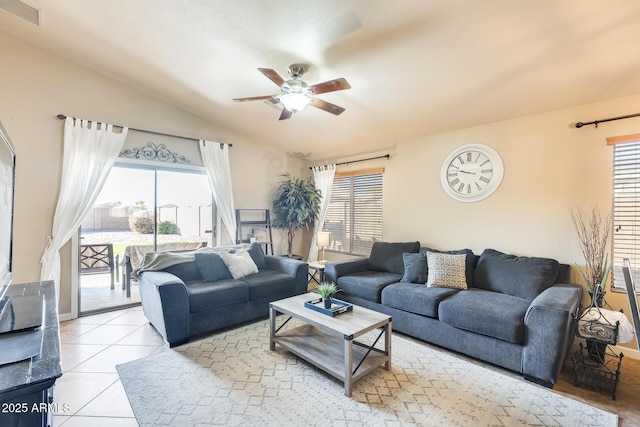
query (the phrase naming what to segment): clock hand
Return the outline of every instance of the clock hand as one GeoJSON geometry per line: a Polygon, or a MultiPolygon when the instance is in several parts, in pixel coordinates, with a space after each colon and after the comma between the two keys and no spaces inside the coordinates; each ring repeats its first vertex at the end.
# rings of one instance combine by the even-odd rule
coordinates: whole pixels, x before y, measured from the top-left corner
{"type": "Polygon", "coordinates": [[[463,173],[474,175],[476,175],[476,173],[471,172],[463,170],[459,170],[458,172],[463,173]]]}

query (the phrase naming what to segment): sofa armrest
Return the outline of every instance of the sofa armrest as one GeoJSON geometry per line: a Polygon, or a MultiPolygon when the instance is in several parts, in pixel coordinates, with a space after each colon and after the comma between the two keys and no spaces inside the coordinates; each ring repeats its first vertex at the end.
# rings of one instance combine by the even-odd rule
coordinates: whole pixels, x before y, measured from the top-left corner
{"type": "Polygon", "coordinates": [[[525,378],[551,388],[556,382],[567,354],[573,342],[575,335],[575,326],[573,315],[579,306],[582,298],[582,286],[575,284],[556,284],[541,293],[532,301],[525,315],[525,325],[526,331],[525,344],[523,349],[522,372],[525,378]]]}
{"type": "Polygon", "coordinates": [[[337,283],[338,278],[342,276],[356,273],[366,271],[369,269],[369,257],[363,257],[359,258],[328,262],[325,266],[325,281],[337,283]]]}
{"type": "Polygon", "coordinates": [[[190,334],[189,320],[190,306],[186,285],[179,277],[164,271],[147,271],[140,274],[139,279],[139,287],[144,314],[151,323],[171,347],[188,342],[190,334]]]}
{"type": "Polygon", "coordinates": [[[308,285],[308,265],[306,262],[286,257],[266,255],[264,257],[268,269],[281,272],[289,275],[295,277],[295,295],[306,293],[308,285]]]}

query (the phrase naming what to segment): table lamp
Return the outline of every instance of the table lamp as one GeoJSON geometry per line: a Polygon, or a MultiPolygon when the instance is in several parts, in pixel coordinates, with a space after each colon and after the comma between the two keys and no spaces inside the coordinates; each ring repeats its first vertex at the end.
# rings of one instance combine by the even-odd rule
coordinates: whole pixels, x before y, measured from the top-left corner
{"type": "Polygon", "coordinates": [[[318,247],[322,248],[322,260],[318,261],[321,263],[325,263],[327,262],[325,258],[325,248],[329,247],[330,245],[330,232],[321,231],[316,233],[317,245],[318,247]]]}

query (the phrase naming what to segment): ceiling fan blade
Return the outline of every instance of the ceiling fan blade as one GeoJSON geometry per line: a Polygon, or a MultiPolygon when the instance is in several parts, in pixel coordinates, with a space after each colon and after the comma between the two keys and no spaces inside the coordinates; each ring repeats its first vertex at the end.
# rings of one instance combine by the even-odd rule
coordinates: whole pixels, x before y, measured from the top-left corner
{"type": "Polygon", "coordinates": [[[336,115],[338,115],[345,111],[345,108],[336,105],[317,98],[313,98],[310,104],[312,106],[336,115]]]}
{"type": "Polygon", "coordinates": [[[279,120],[284,120],[289,119],[292,117],[293,113],[292,111],[287,109],[288,108],[283,108],[282,112],[280,116],[279,120]]]}
{"type": "Polygon", "coordinates": [[[258,68],[258,70],[277,85],[278,87],[282,87],[285,81],[275,70],[266,68],[258,68]]]}
{"type": "Polygon", "coordinates": [[[251,97],[239,98],[234,98],[233,101],[240,102],[252,101],[261,100],[265,100],[270,99],[274,96],[272,95],[268,95],[264,96],[251,97]]]}
{"type": "Polygon", "coordinates": [[[340,78],[309,86],[313,94],[318,94],[336,91],[350,89],[351,87],[347,81],[343,78],[340,78]]]}

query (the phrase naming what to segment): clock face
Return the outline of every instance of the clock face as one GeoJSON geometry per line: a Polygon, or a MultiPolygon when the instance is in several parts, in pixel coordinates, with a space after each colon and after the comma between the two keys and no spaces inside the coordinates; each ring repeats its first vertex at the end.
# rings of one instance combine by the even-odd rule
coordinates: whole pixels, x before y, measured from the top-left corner
{"type": "Polygon", "coordinates": [[[497,189],[501,182],[503,174],[503,166],[500,156],[490,147],[479,144],[470,144],[458,148],[449,155],[443,164],[441,174],[441,179],[444,190],[454,199],[465,202],[473,202],[481,200],[487,197],[497,189]]]}

